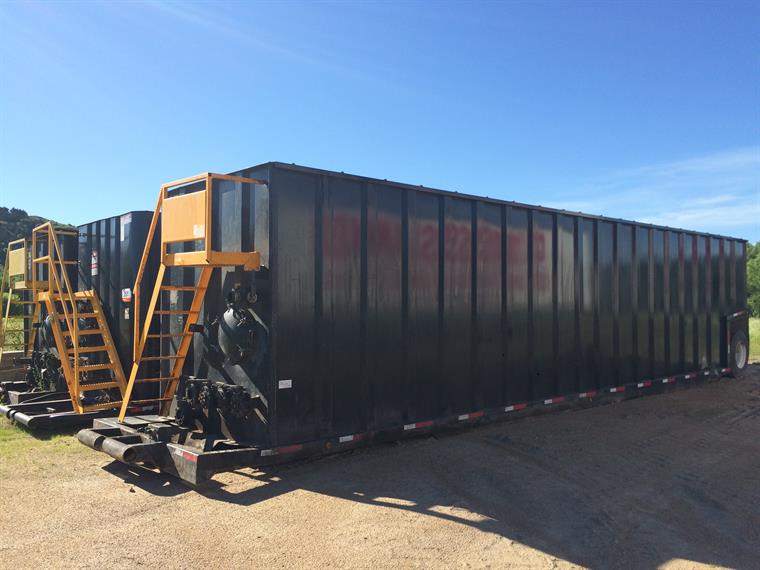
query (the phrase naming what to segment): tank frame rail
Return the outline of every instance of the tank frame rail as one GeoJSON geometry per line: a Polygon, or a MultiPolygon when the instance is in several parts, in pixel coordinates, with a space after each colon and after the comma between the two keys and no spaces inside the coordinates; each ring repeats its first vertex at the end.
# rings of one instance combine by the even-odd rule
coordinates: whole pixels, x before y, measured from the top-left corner
{"type": "Polygon", "coordinates": [[[254,185],[266,184],[260,180],[212,173],[204,173],[162,185],[149,229],[133,289],[135,312],[134,324],[133,361],[120,408],[119,419],[124,422],[131,400],[135,384],[158,382],[163,388],[162,395],[154,400],[160,405],[162,414],[168,414],[191,344],[194,326],[198,321],[209,282],[214,268],[241,266],[247,271],[260,270],[260,254],[256,252],[218,251],[213,248],[212,214],[214,185],[218,180],[254,185]],[[160,223],[160,262],[154,286],[145,315],[138,314],[141,304],[142,280],[160,223]],[[175,286],[163,283],[170,267],[200,268],[198,280],[193,286],[175,286]],[[144,350],[149,338],[179,338],[175,354],[145,357],[144,350]],[[182,334],[149,334],[154,318],[185,316],[182,334]],[[166,292],[192,295],[192,300],[187,310],[161,310],[161,295],[166,292]],[[141,378],[140,366],[147,360],[169,365],[170,371],[155,378],[141,378]],[[192,251],[169,252],[172,244],[198,244],[203,244],[192,251]]]}
{"type": "Polygon", "coordinates": [[[0,405],[0,414],[15,422],[35,431],[53,431],[67,428],[84,426],[98,417],[103,417],[114,414],[114,410],[104,410],[81,413],[75,411],[67,392],[22,392],[15,394],[16,403],[8,403],[0,405]]]}
{"type": "Polygon", "coordinates": [[[152,415],[127,417],[123,422],[114,417],[95,420],[92,428],[81,430],[77,437],[81,443],[128,465],[160,470],[194,486],[200,485],[218,473],[246,467],[255,468],[345,451],[375,443],[395,441],[414,436],[544,413],[565,409],[593,406],[684,389],[732,375],[731,369],[722,368],[677,375],[559,397],[521,403],[391,427],[381,430],[352,434],[271,448],[245,446],[224,440],[193,440],[203,442],[206,447],[222,447],[206,451],[196,446],[184,445],[191,431],[178,425],[171,417],[152,415]]]}
{"type": "Polygon", "coordinates": [[[2,321],[0,325],[0,363],[5,352],[14,352],[22,350],[24,355],[28,355],[33,347],[36,329],[30,326],[38,317],[39,305],[33,300],[14,300],[14,293],[32,290],[27,261],[27,252],[30,245],[30,240],[24,238],[8,242],[3,272],[0,278],[0,301],[7,291],[8,297],[4,307],[0,306],[2,310],[2,321]],[[15,332],[28,333],[27,342],[8,344],[6,342],[8,332],[15,332]],[[22,310],[20,316],[11,315],[13,306],[34,305],[34,310],[31,315],[22,310]],[[8,323],[11,317],[23,319],[23,328],[8,329],[8,323]]]}

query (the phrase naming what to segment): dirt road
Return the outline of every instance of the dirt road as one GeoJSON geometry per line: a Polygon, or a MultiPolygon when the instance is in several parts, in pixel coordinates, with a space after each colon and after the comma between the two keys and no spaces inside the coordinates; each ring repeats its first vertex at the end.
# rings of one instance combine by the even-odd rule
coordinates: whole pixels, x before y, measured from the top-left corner
{"type": "Polygon", "coordinates": [[[338,568],[499,567],[694,568],[703,565],[749,568],[760,566],[760,367],[756,365],[745,377],[617,404],[502,423],[444,437],[420,439],[280,468],[267,473],[246,470],[217,477],[215,485],[198,493],[168,478],[128,470],[66,437],[37,442],[25,435],[0,438],[0,567],[14,570],[35,567],[123,568],[332,567],[338,568]]]}

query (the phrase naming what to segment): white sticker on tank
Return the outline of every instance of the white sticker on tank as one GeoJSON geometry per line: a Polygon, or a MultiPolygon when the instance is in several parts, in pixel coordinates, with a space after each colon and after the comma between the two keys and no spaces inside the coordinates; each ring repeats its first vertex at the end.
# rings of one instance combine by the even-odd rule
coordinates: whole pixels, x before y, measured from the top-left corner
{"type": "Polygon", "coordinates": [[[203,224],[194,224],[193,227],[193,237],[200,239],[204,237],[205,233],[205,225],[203,224]]]}
{"type": "Polygon", "coordinates": [[[125,320],[129,320],[130,318],[130,312],[129,308],[125,308],[124,312],[124,316],[125,320]]]}
{"type": "Polygon", "coordinates": [[[284,380],[280,380],[278,384],[279,389],[288,389],[292,388],[292,379],[286,379],[284,380]]]}
{"type": "Polygon", "coordinates": [[[98,274],[98,254],[97,250],[93,250],[91,254],[91,276],[97,276],[98,274]]]}

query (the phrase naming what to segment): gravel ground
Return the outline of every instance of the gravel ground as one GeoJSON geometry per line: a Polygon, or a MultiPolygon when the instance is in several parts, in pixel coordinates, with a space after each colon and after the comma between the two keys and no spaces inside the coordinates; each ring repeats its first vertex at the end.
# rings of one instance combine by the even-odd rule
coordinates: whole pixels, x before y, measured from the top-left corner
{"type": "Polygon", "coordinates": [[[350,567],[367,568],[451,567],[462,568],[501,567],[689,568],[712,566],[751,568],[760,566],[760,366],[755,366],[740,380],[729,379],[660,396],[496,424],[438,438],[429,437],[283,467],[267,472],[247,470],[220,475],[204,491],[194,491],[169,478],[124,467],[64,436],[41,442],[21,434],[12,445],[0,439],[0,567],[14,569],[47,567],[108,568],[350,567]]]}

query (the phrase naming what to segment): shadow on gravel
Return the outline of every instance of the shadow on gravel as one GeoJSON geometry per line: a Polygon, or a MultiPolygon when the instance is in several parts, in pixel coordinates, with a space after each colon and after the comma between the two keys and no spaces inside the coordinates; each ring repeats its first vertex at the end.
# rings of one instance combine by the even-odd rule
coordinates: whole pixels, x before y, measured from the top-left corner
{"type": "Polygon", "coordinates": [[[127,484],[132,485],[148,492],[154,495],[164,497],[171,497],[183,494],[194,490],[175,478],[167,475],[138,467],[134,467],[115,461],[102,467],[103,470],[121,479],[127,484]]]}
{"type": "MultiPolygon", "coordinates": [[[[262,471],[239,470],[238,475],[252,479],[251,484],[213,485],[197,489],[207,499],[249,506],[298,489],[368,505],[413,512],[469,526],[513,540],[584,567],[655,567],[673,559],[738,568],[757,567],[760,555],[760,421],[760,367],[754,366],[740,382],[730,402],[722,401],[725,388],[693,390],[694,397],[655,397],[595,409],[482,428],[456,435],[407,441],[262,471]]],[[[161,476],[112,466],[116,475],[155,494],[168,495],[187,492],[190,488],[161,476]]]]}

